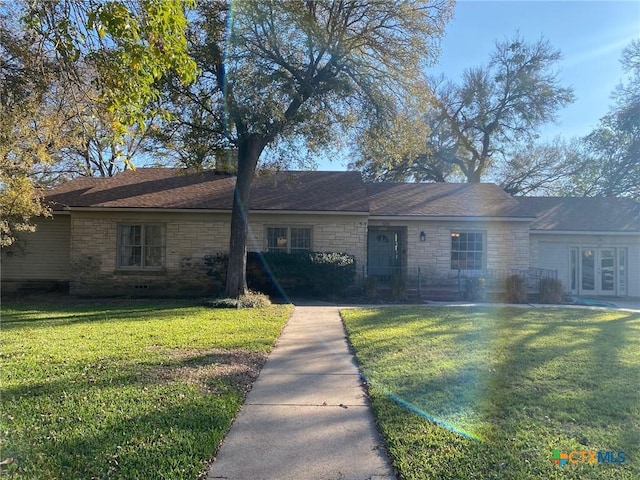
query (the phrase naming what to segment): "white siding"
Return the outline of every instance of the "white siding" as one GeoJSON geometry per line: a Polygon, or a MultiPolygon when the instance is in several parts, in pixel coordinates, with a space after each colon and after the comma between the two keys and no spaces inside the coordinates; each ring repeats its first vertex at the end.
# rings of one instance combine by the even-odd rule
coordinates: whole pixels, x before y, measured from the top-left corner
{"type": "Polygon", "coordinates": [[[37,221],[37,228],[35,232],[22,235],[25,247],[10,255],[2,254],[1,261],[1,274],[2,282],[29,280],[45,280],[68,281],[70,277],[70,215],[56,215],[52,218],[37,221]]]}
{"type": "Polygon", "coordinates": [[[558,278],[568,290],[570,286],[570,247],[563,243],[554,243],[540,242],[538,247],[539,261],[534,267],[552,270],[557,270],[558,274],[558,278]]]}
{"type": "Polygon", "coordinates": [[[640,235],[574,234],[554,234],[535,232],[531,232],[530,239],[530,255],[532,267],[557,269],[559,278],[565,286],[570,286],[570,257],[571,247],[626,249],[628,257],[626,277],[627,283],[627,296],[640,297],[640,235]]]}

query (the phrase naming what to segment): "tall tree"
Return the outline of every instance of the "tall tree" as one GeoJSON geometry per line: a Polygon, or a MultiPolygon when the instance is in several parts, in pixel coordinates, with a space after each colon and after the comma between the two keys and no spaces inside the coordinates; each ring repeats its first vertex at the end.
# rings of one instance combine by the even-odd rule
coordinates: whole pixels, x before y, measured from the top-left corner
{"type": "Polygon", "coordinates": [[[193,80],[196,71],[194,63],[187,53],[184,32],[186,21],[181,0],[114,0],[53,0],[29,2],[23,0],[13,3],[0,3],[0,107],[3,121],[0,127],[0,208],[3,246],[8,246],[15,241],[15,231],[34,229],[28,218],[48,212],[46,207],[41,204],[35,179],[48,176],[60,152],[97,151],[81,143],[90,126],[86,119],[100,113],[96,118],[105,119],[106,128],[93,134],[93,139],[100,135],[102,143],[108,130],[112,146],[121,151],[121,144],[131,137],[130,132],[147,126],[150,111],[149,106],[160,94],[155,83],[169,72],[174,72],[183,81],[193,80]],[[78,104],[94,112],[81,113],[78,104]],[[72,91],[77,97],[64,100],[72,91]],[[76,131],[70,128],[74,118],[76,131]]]}
{"type": "Polygon", "coordinates": [[[0,116],[2,120],[0,124],[0,246],[4,252],[15,244],[18,232],[33,231],[36,226],[30,221],[33,216],[48,215],[48,209],[40,200],[32,176],[33,170],[53,163],[52,151],[57,141],[56,133],[64,119],[47,101],[47,95],[54,81],[54,63],[50,57],[36,55],[34,36],[22,31],[16,19],[17,10],[11,5],[6,5],[0,11],[0,116]]]}
{"type": "Polygon", "coordinates": [[[246,291],[246,243],[248,231],[246,213],[249,207],[250,189],[258,163],[264,150],[281,141],[309,149],[319,148],[337,141],[353,130],[394,112],[398,103],[421,81],[423,67],[435,58],[438,40],[453,7],[449,0],[410,2],[360,1],[250,0],[232,3],[234,9],[229,11],[227,3],[201,4],[195,30],[192,51],[202,72],[200,79],[186,94],[190,99],[203,104],[212,123],[209,127],[210,143],[237,152],[237,175],[233,205],[226,294],[237,297],[246,291]]]}
{"type": "Polygon", "coordinates": [[[548,41],[542,39],[534,43],[527,43],[517,34],[513,39],[496,43],[496,48],[487,67],[471,68],[464,73],[462,85],[445,83],[436,88],[436,101],[439,114],[438,119],[446,132],[451,132],[451,149],[449,144],[441,151],[435,151],[434,156],[457,166],[469,182],[480,182],[482,176],[491,166],[496,155],[504,152],[517,141],[533,139],[539,126],[554,119],[558,109],[573,101],[572,89],[560,87],[554,68],[561,56],[560,52],[552,47],[548,41]]]}
{"type": "Polygon", "coordinates": [[[626,196],[640,200],[640,38],[632,42],[623,52],[621,62],[624,70],[628,75],[626,81],[620,84],[613,94],[614,104],[611,111],[601,119],[598,127],[584,139],[587,153],[583,169],[576,173],[571,193],[579,195],[604,196],[626,196]]]}
{"type": "Polygon", "coordinates": [[[554,120],[558,110],[574,100],[572,89],[561,87],[554,69],[562,54],[543,39],[531,44],[517,35],[512,39],[496,42],[496,47],[487,66],[472,68],[464,71],[461,84],[442,78],[430,80],[435,96],[435,110],[423,118],[431,132],[423,145],[423,153],[405,162],[406,168],[395,170],[394,175],[425,181],[445,181],[457,172],[468,182],[480,182],[483,176],[489,172],[497,156],[504,155],[519,142],[529,143],[535,139],[539,126],[554,120]]]}

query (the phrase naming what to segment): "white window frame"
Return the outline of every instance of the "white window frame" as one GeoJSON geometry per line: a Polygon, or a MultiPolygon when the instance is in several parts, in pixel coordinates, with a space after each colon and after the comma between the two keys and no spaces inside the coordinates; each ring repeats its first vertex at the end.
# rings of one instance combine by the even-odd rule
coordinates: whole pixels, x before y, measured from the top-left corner
{"type": "Polygon", "coordinates": [[[265,251],[272,252],[279,252],[291,254],[292,253],[300,253],[314,250],[313,249],[313,230],[312,226],[306,225],[269,225],[265,227],[265,251]],[[297,229],[309,231],[309,248],[292,248],[291,241],[292,237],[291,232],[297,229]],[[278,240],[283,239],[284,247],[273,247],[269,245],[270,241],[270,229],[278,229],[286,231],[286,237],[278,237],[278,240]]]}
{"type": "MultiPolygon", "coordinates": [[[[486,231],[478,230],[467,230],[457,229],[450,231],[450,268],[453,270],[463,270],[478,271],[486,269],[487,261],[487,236],[486,231]],[[457,239],[461,234],[467,235],[469,234],[480,235],[482,242],[482,250],[463,250],[459,248],[455,251],[453,246],[455,236],[458,235],[457,239]],[[458,268],[454,268],[454,253],[472,253],[477,254],[478,252],[482,254],[481,265],[473,268],[458,268]]],[[[455,261],[460,262],[460,257],[455,261]]]]}
{"type": "Polygon", "coordinates": [[[151,271],[160,271],[165,268],[166,260],[166,225],[161,223],[149,222],[121,222],[117,224],[117,240],[116,267],[118,270],[151,271]],[[122,244],[122,229],[126,227],[140,227],[140,245],[132,245],[133,248],[140,248],[140,265],[123,265],[123,249],[127,247],[122,244]],[[160,227],[160,241],[159,245],[148,245],[146,237],[148,227],[160,227]],[[160,248],[160,265],[147,265],[147,255],[146,250],[153,247],[160,248]]]}

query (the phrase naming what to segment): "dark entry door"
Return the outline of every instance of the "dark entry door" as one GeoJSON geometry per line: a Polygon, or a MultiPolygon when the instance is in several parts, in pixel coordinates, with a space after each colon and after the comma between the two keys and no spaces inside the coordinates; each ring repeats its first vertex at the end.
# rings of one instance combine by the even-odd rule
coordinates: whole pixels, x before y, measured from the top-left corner
{"type": "Polygon", "coordinates": [[[399,272],[401,264],[400,232],[391,230],[371,230],[368,234],[368,275],[376,277],[380,283],[385,283],[389,282],[392,275],[399,272]]]}

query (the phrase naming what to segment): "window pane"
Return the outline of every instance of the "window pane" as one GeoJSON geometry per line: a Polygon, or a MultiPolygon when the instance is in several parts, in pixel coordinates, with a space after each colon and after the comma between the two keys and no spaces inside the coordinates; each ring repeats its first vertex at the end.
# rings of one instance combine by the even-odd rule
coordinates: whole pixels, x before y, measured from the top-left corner
{"type": "Polygon", "coordinates": [[[162,246],[162,227],[158,225],[153,225],[151,226],[145,226],[145,246],[162,246]]]}
{"type": "Polygon", "coordinates": [[[311,228],[290,228],[291,236],[291,251],[307,251],[311,249],[311,228]]]}
{"type": "Polygon", "coordinates": [[[141,254],[142,248],[138,246],[122,246],[120,250],[120,266],[126,267],[141,266],[141,254]]]}
{"type": "Polygon", "coordinates": [[[267,229],[267,247],[269,251],[287,251],[287,229],[279,227],[271,227],[267,229]]]}
{"type": "Polygon", "coordinates": [[[147,247],[145,251],[145,267],[162,267],[162,247],[147,247]]]}
{"type": "Polygon", "coordinates": [[[484,268],[484,234],[480,232],[451,232],[451,268],[455,270],[457,269],[466,270],[479,270],[484,268]]]}
{"type": "Polygon", "coordinates": [[[121,225],[120,228],[121,235],[120,236],[120,241],[121,245],[126,246],[141,246],[141,226],[137,225],[121,225]]]}

